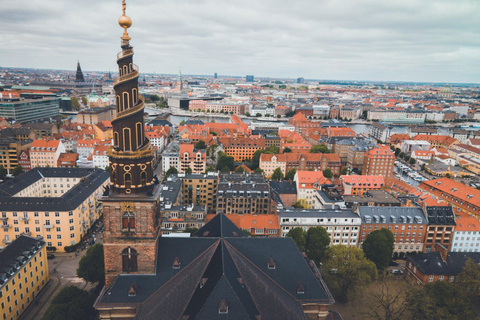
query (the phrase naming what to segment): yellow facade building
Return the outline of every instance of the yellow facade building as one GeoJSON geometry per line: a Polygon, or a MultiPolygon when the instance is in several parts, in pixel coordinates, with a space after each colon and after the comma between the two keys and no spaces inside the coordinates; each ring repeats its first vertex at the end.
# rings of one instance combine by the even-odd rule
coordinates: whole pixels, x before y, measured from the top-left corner
{"type": "Polygon", "coordinates": [[[0,186],[0,247],[10,243],[21,235],[43,238],[49,247],[55,248],[56,251],[63,252],[65,247],[73,245],[81,241],[92,225],[102,214],[102,206],[96,199],[103,194],[104,189],[109,183],[109,174],[101,169],[63,168],[34,168],[0,186]]]}
{"type": "Polygon", "coordinates": [[[0,308],[1,319],[8,320],[15,320],[19,318],[27,307],[33,302],[38,294],[49,281],[48,265],[46,253],[46,242],[40,238],[38,239],[22,235],[1,251],[0,252],[0,308]]]}

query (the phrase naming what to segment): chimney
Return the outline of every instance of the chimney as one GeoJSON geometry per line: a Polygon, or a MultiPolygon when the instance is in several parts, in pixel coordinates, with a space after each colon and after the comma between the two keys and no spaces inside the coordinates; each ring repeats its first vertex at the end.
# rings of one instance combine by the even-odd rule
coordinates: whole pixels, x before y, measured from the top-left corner
{"type": "Polygon", "coordinates": [[[436,243],[435,246],[435,251],[439,252],[443,262],[446,262],[448,253],[448,249],[439,243],[436,243]]]}

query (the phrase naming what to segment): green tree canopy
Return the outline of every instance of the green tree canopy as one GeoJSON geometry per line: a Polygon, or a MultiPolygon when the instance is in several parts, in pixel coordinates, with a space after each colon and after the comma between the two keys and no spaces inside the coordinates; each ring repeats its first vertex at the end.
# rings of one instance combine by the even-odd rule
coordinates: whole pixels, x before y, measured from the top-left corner
{"type": "Polygon", "coordinates": [[[395,239],[393,234],[390,230],[383,228],[384,229],[376,230],[368,234],[362,246],[364,252],[366,257],[373,262],[374,262],[379,272],[383,272],[388,266],[392,258],[394,247],[395,239]]]}
{"type": "Polygon", "coordinates": [[[194,146],[195,149],[200,150],[206,149],[206,144],[204,140],[199,140],[194,146]]]}
{"type": "Polygon", "coordinates": [[[340,172],[340,175],[347,175],[348,173],[348,169],[347,167],[343,167],[340,172]]]}
{"type": "Polygon", "coordinates": [[[105,279],[104,261],[104,257],[103,244],[97,243],[88,249],[85,255],[81,258],[77,272],[78,277],[82,278],[88,282],[98,282],[103,284],[105,279]]]}
{"type": "Polygon", "coordinates": [[[290,170],[289,170],[286,175],[285,178],[287,180],[292,180],[292,182],[294,178],[296,173],[296,169],[294,168],[290,170]]]}
{"type": "Polygon", "coordinates": [[[254,173],[260,173],[264,174],[264,171],[260,168],[256,168],[254,171],[254,173]]]}
{"type": "Polygon", "coordinates": [[[306,236],[307,234],[302,228],[298,227],[291,229],[290,229],[286,236],[292,238],[298,247],[301,252],[305,251],[306,240],[306,236]]]}
{"type": "Polygon", "coordinates": [[[229,169],[229,171],[234,171],[235,168],[234,163],[234,158],[225,154],[223,154],[219,156],[216,167],[217,170],[223,170],[225,167],[229,169]]]}
{"type": "Polygon", "coordinates": [[[284,176],[282,171],[280,167],[279,167],[275,169],[271,177],[271,181],[272,180],[280,181],[283,180],[284,176]]]}
{"type": "Polygon", "coordinates": [[[188,174],[192,174],[193,170],[189,167],[187,169],[186,167],[185,173],[188,174]]]}
{"type": "Polygon", "coordinates": [[[182,120],[179,124],[179,126],[183,126],[184,125],[186,121],[184,120],[182,120]]]}
{"type": "Polygon", "coordinates": [[[0,165],[0,179],[3,180],[6,178],[7,173],[7,169],[4,169],[6,168],[2,165],[0,165]]]}
{"type": "Polygon", "coordinates": [[[236,173],[244,173],[245,171],[245,170],[242,166],[238,166],[235,170],[236,173]]]}
{"type": "Polygon", "coordinates": [[[177,174],[178,172],[178,171],[175,167],[171,166],[173,167],[170,167],[167,171],[165,175],[165,177],[168,177],[173,174],[177,174]]]}
{"type": "Polygon", "coordinates": [[[416,159],[414,158],[410,158],[409,162],[412,166],[413,165],[416,163],[416,159]]]}
{"type": "Polygon", "coordinates": [[[88,102],[86,98],[87,97],[81,97],[81,100],[84,105],[87,106],[88,102]]]}
{"type": "Polygon", "coordinates": [[[280,149],[277,147],[272,145],[268,147],[267,150],[268,152],[272,152],[274,154],[278,154],[280,153],[280,149]]]}
{"type": "Polygon", "coordinates": [[[12,172],[12,174],[15,178],[16,177],[23,173],[24,171],[23,172],[23,167],[21,165],[17,165],[12,172]]]}
{"type": "Polygon", "coordinates": [[[374,263],[366,258],[363,251],[355,247],[347,247],[343,245],[333,245],[325,253],[323,265],[325,279],[329,287],[339,300],[345,302],[354,297],[358,289],[365,285],[370,284],[377,276],[377,270],[374,263]]]}
{"type": "Polygon", "coordinates": [[[325,228],[321,227],[312,227],[307,230],[306,236],[306,247],[305,247],[307,255],[311,260],[315,261],[315,263],[320,264],[324,256],[325,252],[328,248],[330,244],[330,238],[325,228]]]}
{"type": "Polygon", "coordinates": [[[329,179],[333,177],[333,173],[331,169],[329,168],[325,168],[327,169],[323,170],[323,174],[325,178],[329,179]]]}
{"type": "Polygon", "coordinates": [[[309,209],[309,206],[306,200],[307,199],[298,199],[293,206],[294,208],[301,209],[309,209]]]}
{"type": "Polygon", "coordinates": [[[283,150],[283,153],[292,153],[292,152],[291,148],[287,147],[283,150]]]}
{"type": "Polygon", "coordinates": [[[331,153],[331,150],[326,146],[321,144],[313,146],[310,150],[310,153],[331,153]]]}
{"type": "Polygon", "coordinates": [[[80,104],[78,100],[78,98],[74,97],[70,97],[72,110],[79,110],[80,108],[80,104]]]}
{"type": "Polygon", "coordinates": [[[205,173],[211,172],[215,172],[216,171],[214,167],[212,166],[210,166],[206,168],[205,173]]]}
{"type": "Polygon", "coordinates": [[[199,229],[195,227],[188,227],[190,228],[185,228],[182,233],[189,233],[191,234],[197,231],[199,229]]]}
{"type": "Polygon", "coordinates": [[[466,294],[473,296],[480,294],[480,264],[476,263],[472,258],[468,258],[461,272],[457,277],[458,284],[466,294]]]}
{"type": "Polygon", "coordinates": [[[444,319],[453,320],[474,319],[475,315],[471,302],[461,288],[453,284],[443,281],[438,281],[432,284],[427,284],[420,289],[410,291],[407,299],[409,308],[412,314],[412,319],[419,320],[444,319]]]}
{"type": "Polygon", "coordinates": [[[256,151],[255,152],[252,158],[252,164],[251,169],[255,169],[259,167],[259,162],[261,154],[274,154],[274,152],[270,150],[260,149],[256,151]]]}
{"type": "Polygon", "coordinates": [[[80,289],[72,285],[64,288],[57,293],[52,300],[51,304],[42,318],[42,320],[62,320],[66,319],[73,320],[92,320],[96,319],[96,313],[93,307],[95,300],[95,296],[86,291],[80,289]]]}

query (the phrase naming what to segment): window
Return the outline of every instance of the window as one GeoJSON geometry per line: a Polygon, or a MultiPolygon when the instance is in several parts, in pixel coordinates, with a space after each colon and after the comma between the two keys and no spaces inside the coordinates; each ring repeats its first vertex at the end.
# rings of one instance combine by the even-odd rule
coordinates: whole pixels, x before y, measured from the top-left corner
{"type": "Polygon", "coordinates": [[[122,251],[122,268],[124,272],[128,272],[137,271],[137,254],[136,250],[130,247],[128,247],[122,251]]]}
{"type": "Polygon", "coordinates": [[[428,279],[429,282],[433,282],[434,276],[432,275],[430,275],[428,279]]]}
{"type": "Polygon", "coordinates": [[[135,231],[135,217],[133,213],[134,212],[125,212],[123,216],[122,217],[122,231],[125,232],[131,232],[135,231]]]}

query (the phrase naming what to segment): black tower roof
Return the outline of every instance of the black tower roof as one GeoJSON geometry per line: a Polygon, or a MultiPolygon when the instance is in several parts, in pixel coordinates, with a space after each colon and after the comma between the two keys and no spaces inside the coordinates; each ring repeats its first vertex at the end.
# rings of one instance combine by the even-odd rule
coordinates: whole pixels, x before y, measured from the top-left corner
{"type": "Polygon", "coordinates": [[[85,81],[82,70],[81,69],[80,64],[78,61],[77,66],[76,77],[75,82],[85,82],[85,81]]]}

